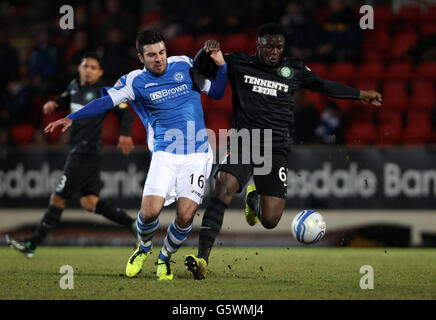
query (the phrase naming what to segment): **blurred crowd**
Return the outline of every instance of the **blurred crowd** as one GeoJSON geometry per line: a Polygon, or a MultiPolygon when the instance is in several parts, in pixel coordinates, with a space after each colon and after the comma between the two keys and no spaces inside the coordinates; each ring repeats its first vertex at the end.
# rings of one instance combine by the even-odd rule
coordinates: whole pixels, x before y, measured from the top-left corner
{"type": "MultiPolygon", "coordinates": [[[[41,133],[42,114],[41,109],[43,101],[62,93],[71,79],[75,77],[78,63],[85,52],[94,51],[102,55],[104,72],[103,81],[111,86],[119,77],[140,66],[134,47],[135,36],[140,29],[156,28],[162,31],[168,42],[186,34],[199,38],[213,34],[227,35],[245,33],[254,39],[257,26],[262,23],[276,21],[281,22],[288,32],[286,53],[302,59],[307,63],[328,64],[340,62],[358,63],[363,59],[362,52],[364,33],[359,27],[358,1],[336,0],[310,1],[286,0],[195,1],[187,0],[150,0],[134,1],[108,0],[72,1],[68,2],[74,9],[74,30],[63,30],[58,26],[62,14],[58,11],[65,1],[3,0],[0,4],[0,64],[2,68],[0,76],[0,146],[17,146],[12,133],[13,126],[30,123],[35,128],[34,137],[28,144],[45,145],[49,144],[41,133]]],[[[296,119],[298,143],[343,143],[344,127],[340,108],[332,101],[326,102],[322,110],[317,109],[302,93],[297,96],[296,119]]],[[[416,61],[436,61],[435,32],[418,40],[406,58],[416,61]]],[[[377,1],[377,5],[392,5],[390,1],[377,1]]],[[[183,54],[183,52],[169,52],[169,54],[183,54]]],[[[62,139],[51,143],[65,143],[62,139]]],[[[399,25],[389,25],[393,29],[399,25]]]]}

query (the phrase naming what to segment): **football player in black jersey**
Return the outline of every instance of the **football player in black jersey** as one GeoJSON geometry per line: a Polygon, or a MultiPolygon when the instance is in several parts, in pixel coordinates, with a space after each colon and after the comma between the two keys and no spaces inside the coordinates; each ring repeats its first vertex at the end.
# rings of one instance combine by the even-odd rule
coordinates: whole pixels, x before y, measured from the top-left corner
{"type": "MultiPolygon", "coordinates": [[[[232,127],[238,132],[244,129],[254,134],[254,129],[271,130],[272,160],[270,174],[256,174],[255,169],[260,166],[254,161],[252,152],[250,163],[242,163],[241,146],[237,149],[239,163],[231,162],[232,145],[228,143],[227,159],[218,166],[215,176],[216,182],[211,201],[205,211],[200,229],[198,255],[188,255],[185,261],[186,268],[193,273],[195,279],[204,279],[207,269],[208,259],[215,240],[222,226],[224,212],[236,194],[241,192],[252,176],[255,183],[248,186],[246,193],[246,219],[249,225],[255,225],[259,220],[266,229],[273,229],[280,220],[286,203],[288,159],[294,131],[294,92],[302,87],[334,98],[359,100],[377,106],[381,106],[382,97],[378,92],[360,90],[346,86],[340,83],[323,79],[314,74],[302,61],[294,57],[283,56],[285,45],[285,33],[282,25],[270,23],[258,27],[257,53],[251,57],[237,51],[224,55],[227,64],[228,78],[233,91],[232,102],[233,106],[232,127]]],[[[199,54],[194,64],[198,69],[207,69],[208,65],[199,54]]]]}
{"type": "MultiPolygon", "coordinates": [[[[102,184],[100,178],[102,144],[101,139],[102,124],[107,114],[95,116],[95,117],[74,122],[71,132],[71,149],[67,158],[63,173],[50,197],[49,206],[33,235],[24,241],[19,241],[6,236],[8,244],[22,253],[29,258],[33,257],[36,247],[45,239],[48,234],[59,222],[68,200],[78,192],[80,198],[80,204],[85,210],[99,214],[112,221],[122,225],[129,229],[137,240],[136,220],[132,218],[123,210],[108,200],[99,199],[99,194],[102,184]]],[[[103,85],[100,79],[103,73],[99,56],[94,53],[87,53],[83,57],[78,68],[79,78],[71,81],[66,91],[58,98],[52,101],[48,101],[43,107],[43,114],[50,114],[55,110],[70,109],[74,111],[81,108],[90,101],[100,97],[100,91],[103,85]]],[[[119,119],[121,124],[121,131],[119,139],[119,146],[124,154],[129,154],[134,146],[130,133],[133,116],[127,105],[112,108],[119,119]]]]}

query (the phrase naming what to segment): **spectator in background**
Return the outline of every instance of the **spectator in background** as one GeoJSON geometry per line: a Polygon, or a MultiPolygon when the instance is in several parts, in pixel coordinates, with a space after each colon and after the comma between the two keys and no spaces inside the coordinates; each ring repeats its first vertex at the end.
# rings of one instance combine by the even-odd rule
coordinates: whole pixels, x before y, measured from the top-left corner
{"type": "Polygon", "coordinates": [[[314,60],[316,55],[316,49],[319,43],[319,35],[321,31],[317,25],[314,15],[308,10],[304,8],[299,0],[289,0],[285,6],[285,14],[281,17],[280,22],[286,29],[290,37],[286,41],[288,44],[288,50],[289,54],[303,60],[308,61],[314,60]]]}
{"type": "Polygon", "coordinates": [[[28,74],[31,78],[32,85],[39,91],[46,92],[50,91],[50,81],[55,76],[58,59],[58,49],[52,44],[50,31],[47,26],[40,26],[35,33],[35,43],[33,48],[29,55],[28,62],[28,74]]]}
{"type": "Polygon", "coordinates": [[[341,115],[337,105],[334,101],[328,100],[321,115],[320,123],[316,129],[316,134],[324,144],[335,144],[342,143],[342,126],[341,115]]]}
{"type": "Polygon", "coordinates": [[[319,60],[330,62],[333,61],[349,61],[358,60],[360,55],[360,45],[362,41],[362,32],[359,26],[359,19],[357,14],[349,7],[345,5],[345,0],[330,0],[329,3],[331,12],[326,18],[322,26],[324,33],[322,38],[326,40],[323,45],[319,46],[317,51],[319,60]]]}
{"type": "Polygon", "coordinates": [[[0,77],[0,90],[2,90],[6,85],[14,76],[18,74],[19,64],[19,59],[17,50],[12,46],[10,45],[5,26],[0,26],[0,64],[1,68],[0,77]]]}
{"type": "Polygon", "coordinates": [[[106,36],[107,40],[105,45],[100,49],[103,59],[103,64],[105,72],[103,76],[103,82],[107,84],[114,84],[118,79],[120,74],[125,74],[130,68],[132,58],[129,54],[130,50],[130,46],[126,44],[123,30],[117,27],[112,27],[107,30],[106,36]]]}
{"type": "Polygon", "coordinates": [[[294,111],[295,121],[295,144],[307,144],[320,142],[315,133],[316,128],[319,124],[319,117],[318,112],[314,105],[308,98],[307,94],[303,90],[295,91],[295,107],[294,111]]]}
{"type": "Polygon", "coordinates": [[[69,66],[68,73],[68,79],[77,74],[77,66],[80,62],[82,57],[85,53],[89,51],[88,40],[88,36],[86,32],[79,30],[74,33],[73,38],[69,46],[67,47],[65,57],[65,64],[69,66]]]}

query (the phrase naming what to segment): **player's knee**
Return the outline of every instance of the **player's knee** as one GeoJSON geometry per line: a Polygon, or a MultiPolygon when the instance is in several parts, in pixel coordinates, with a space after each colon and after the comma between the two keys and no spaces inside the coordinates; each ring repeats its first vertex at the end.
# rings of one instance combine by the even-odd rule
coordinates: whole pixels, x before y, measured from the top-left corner
{"type": "Polygon", "coordinates": [[[89,212],[94,212],[96,204],[97,204],[98,200],[98,198],[96,197],[86,196],[81,198],[80,199],[80,203],[83,209],[89,212]]]}
{"type": "Polygon", "coordinates": [[[268,229],[272,229],[276,227],[280,220],[280,218],[274,217],[262,217],[262,221],[261,221],[264,228],[268,229]]]}

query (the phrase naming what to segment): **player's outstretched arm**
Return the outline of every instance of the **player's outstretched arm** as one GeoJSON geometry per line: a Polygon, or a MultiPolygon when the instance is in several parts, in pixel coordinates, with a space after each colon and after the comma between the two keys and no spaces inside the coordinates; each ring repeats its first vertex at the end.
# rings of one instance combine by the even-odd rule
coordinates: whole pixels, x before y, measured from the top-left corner
{"type": "Polygon", "coordinates": [[[81,109],[69,115],[65,118],[49,123],[44,130],[47,133],[53,132],[54,129],[59,126],[62,126],[62,132],[65,132],[71,125],[73,121],[83,119],[90,118],[97,115],[102,113],[113,107],[113,102],[110,96],[106,96],[92,101],[86,105],[81,109]]]}

